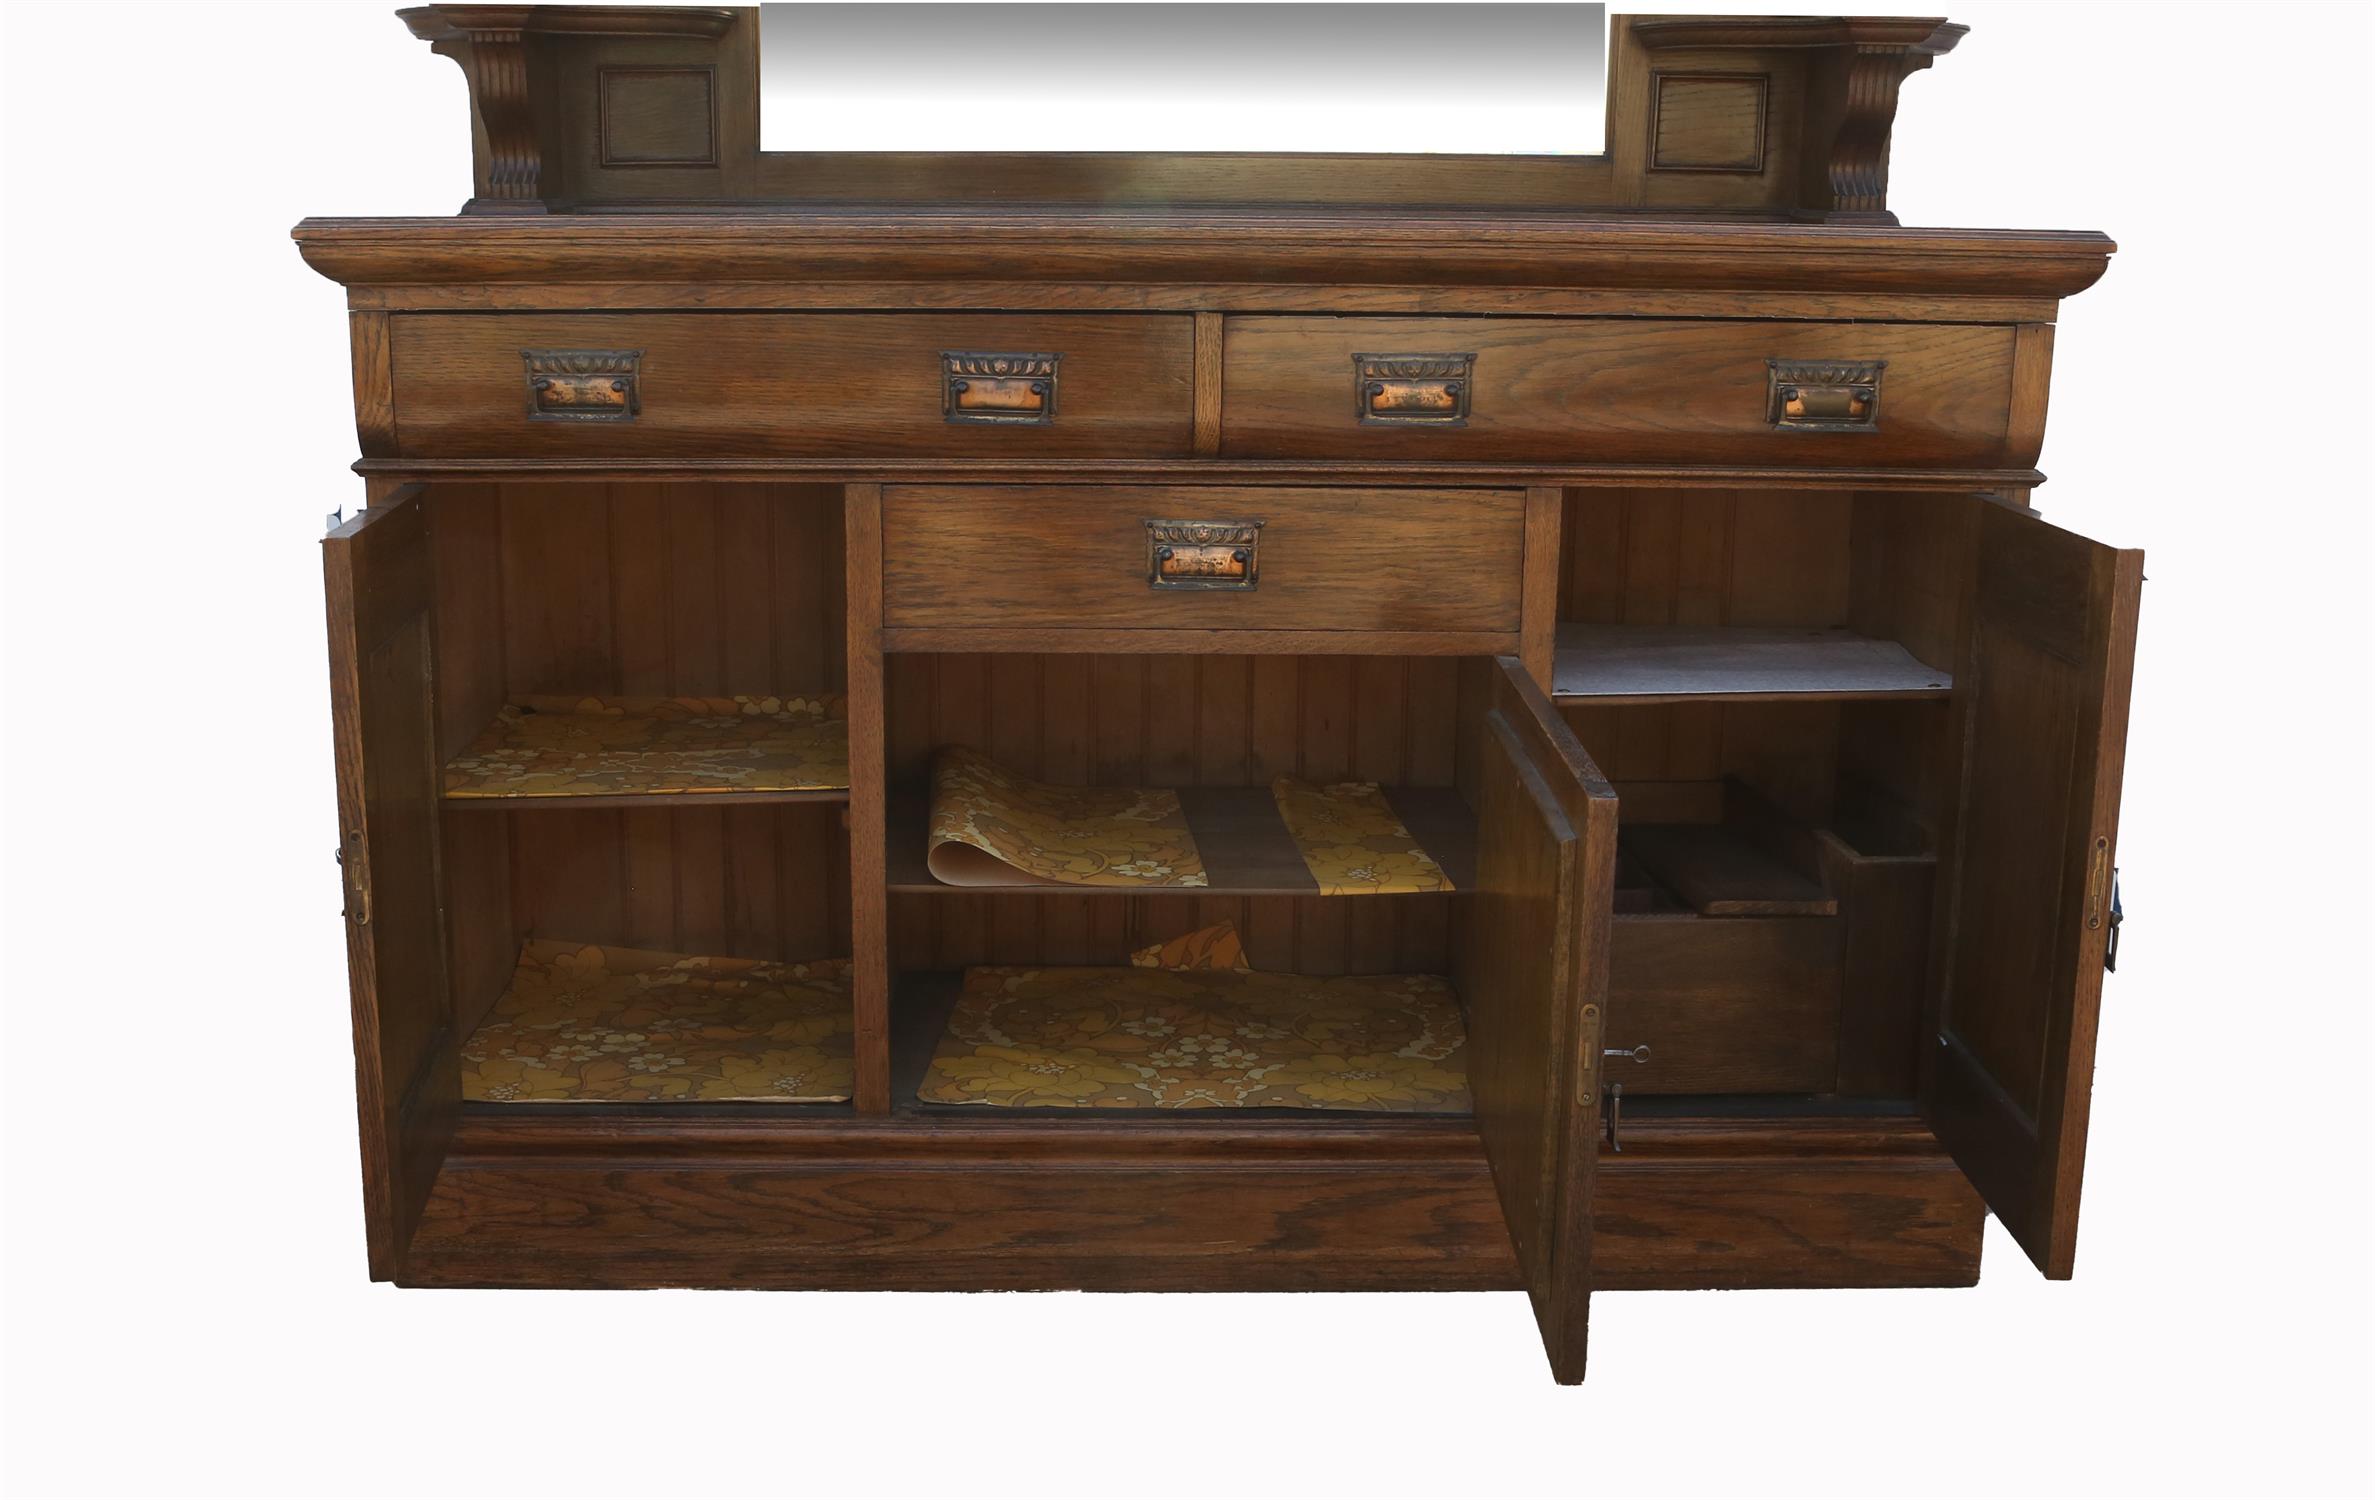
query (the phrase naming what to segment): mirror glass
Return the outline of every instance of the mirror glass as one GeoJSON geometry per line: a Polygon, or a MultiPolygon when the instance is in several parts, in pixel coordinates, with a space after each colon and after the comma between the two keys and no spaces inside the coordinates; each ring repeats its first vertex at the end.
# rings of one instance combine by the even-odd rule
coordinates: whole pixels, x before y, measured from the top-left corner
{"type": "Polygon", "coordinates": [[[761,149],[780,152],[1249,152],[1537,155],[1595,155],[1605,148],[1605,4],[766,3],[761,5],[761,149]]]}

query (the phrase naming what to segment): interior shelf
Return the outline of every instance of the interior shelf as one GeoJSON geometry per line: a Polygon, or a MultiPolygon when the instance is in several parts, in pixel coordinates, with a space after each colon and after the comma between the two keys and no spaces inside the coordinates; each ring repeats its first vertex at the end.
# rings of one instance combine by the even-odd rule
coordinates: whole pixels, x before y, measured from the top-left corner
{"type": "Polygon", "coordinates": [[[1032,966],[902,975],[894,1005],[893,1092],[902,1110],[973,1119],[1134,1115],[1151,1119],[1325,1118],[1331,1115],[1466,1118],[1471,1112],[1462,1006],[1448,979],[1408,974],[1322,978],[1254,971],[1032,966]]]}
{"type": "MultiPolygon", "coordinates": [[[[1248,895],[1315,896],[1321,890],[1280,815],[1275,795],[1268,787],[1187,787],[1176,790],[1191,833],[1204,864],[1208,884],[1202,888],[1068,885],[956,886],[938,881],[927,868],[928,810],[920,798],[901,799],[892,803],[888,823],[887,878],[891,891],[915,893],[1126,896],[1165,895],[1248,895]]],[[[1410,834],[1441,867],[1455,891],[1474,889],[1476,820],[1456,791],[1447,787],[1388,786],[1382,791],[1410,834]]]]}
{"type": "Polygon", "coordinates": [[[1734,825],[1651,825],[1625,829],[1621,845],[1633,865],[1702,916],[1827,916],[1838,914],[1838,900],[1812,875],[1790,863],[1734,825]]]}
{"type": "Polygon", "coordinates": [[[1767,701],[1797,698],[1858,699],[1947,698],[1953,687],[1951,674],[1922,664],[1900,644],[1838,629],[1610,625],[1569,623],[1558,626],[1553,677],[1554,699],[1612,705],[1708,701],[1767,701]]]}
{"type": "Polygon", "coordinates": [[[847,728],[838,698],[618,698],[553,696],[523,698],[505,707],[469,747],[446,764],[442,792],[449,806],[492,808],[543,805],[586,807],[639,805],[662,799],[697,797],[706,804],[848,800],[847,728]]]}
{"type": "Polygon", "coordinates": [[[849,962],[837,959],[801,963],[678,954],[540,938],[524,944],[510,982],[485,1020],[461,1046],[463,1100],[481,1105],[836,1104],[851,1098],[855,1054],[849,962]]]}

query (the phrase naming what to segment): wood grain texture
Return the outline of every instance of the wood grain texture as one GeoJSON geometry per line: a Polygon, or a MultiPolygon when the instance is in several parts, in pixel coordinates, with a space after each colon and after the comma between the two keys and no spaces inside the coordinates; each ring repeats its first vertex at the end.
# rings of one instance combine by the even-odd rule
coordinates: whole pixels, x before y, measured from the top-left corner
{"type": "Polygon", "coordinates": [[[396,399],[403,450],[407,455],[554,457],[948,455],[987,452],[1011,459],[1084,456],[1185,457],[1191,452],[1191,325],[1186,316],[690,313],[464,316],[407,314],[394,325],[396,399]],[[943,417],[943,351],[1061,353],[1060,412],[1048,425],[953,425],[943,417]],[[523,350],[640,350],[639,413],[627,421],[555,422],[527,418],[523,350]]]}
{"type": "Polygon", "coordinates": [[[1617,797],[1514,657],[1464,668],[1487,677],[1478,773],[1478,877],[1455,958],[1455,979],[1468,1015],[1470,1082],[1476,1121],[1555,1378],[1569,1384],[1583,1379],[1591,1281],[1592,1180],[1598,1132],[1601,1023],[1608,1001],[1609,927],[1617,816],[1617,797]]]}
{"type": "Polygon", "coordinates": [[[2017,329],[2014,353],[2011,401],[2005,454],[2009,462],[2035,464],[2044,442],[2054,334],[2051,323],[2025,323],[2017,329]]]}
{"type": "Polygon", "coordinates": [[[1036,284],[1257,284],[1487,286],[1759,292],[2068,297],[2099,280],[2115,247],[2103,234],[1628,219],[1603,215],[1313,208],[1298,212],[1214,208],[1070,210],[952,209],[944,204],[925,211],[820,206],[803,212],[754,211],[723,215],[649,213],[534,217],[306,219],[292,233],[308,265],[336,282],[370,286],[561,284],[617,280],[626,266],[648,281],[1012,281],[1036,284]]]}
{"type": "Polygon", "coordinates": [[[1650,1047],[1648,1061],[1611,1060],[1606,1078],[1623,1084],[1628,1096],[1666,1094],[1829,1093],[1836,1083],[1843,922],[1829,917],[1715,918],[1626,914],[1614,918],[1610,940],[1607,1045],[1620,1049],[1650,1047]]]}
{"type": "Polygon", "coordinates": [[[1842,630],[1685,626],[1567,626],[1559,627],[1554,689],[1559,700],[1585,700],[1598,705],[1806,699],[1945,698],[1952,692],[1952,674],[1926,667],[1895,642],[1874,640],[1842,630]]]}
{"type": "Polygon", "coordinates": [[[1924,1065],[1925,1100],[1942,1139],[2038,1268],[2058,1280],[2072,1273],[2092,1073],[2143,554],[2104,547],[2051,526],[2021,508],[1990,502],[1979,513],[1976,595],[1958,698],[1965,779],[1943,866],[1936,1045],[1924,1065]]]}
{"type": "Polygon", "coordinates": [[[884,620],[889,629],[972,627],[1023,629],[1517,632],[1520,621],[1520,575],[1526,535],[1525,504],[1517,492],[1199,487],[1126,488],[893,486],[884,490],[884,620]],[[1263,522],[1254,550],[1255,586],[1243,589],[1163,589],[1149,585],[1148,519],[1263,522]]]}
{"type": "Polygon", "coordinates": [[[1201,459],[1216,456],[1220,453],[1224,320],[1217,312],[1198,311],[1193,316],[1192,425],[1192,452],[1201,459]]]}
{"type": "Polygon", "coordinates": [[[1552,286],[1264,285],[1232,281],[1137,284],[989,281],[951,277],[925,283],[869,280],[668,282],[607,279],[556,283],[357,285],[347,288],[350,309],[384,311],[652,311],[678,309],[784,311],[874,310],[909,311],[1029,307],[1055,311],[1187,312],[1208,315],[1257,312],[1474,314],[1654,317],[1771,317],[1854,321],[2012,324],[2050,321],[2059,307],[2053,297],[1973,291],[1959,294],[1780,292],[1642,288],[1602,290],[1552,286]]]}
{"type": "MultiPolygon", "coordinates": [[[[932,752],[948,743],[974,744],[1021,774],[1056,783],[1252,790],[1261,796],[1281,773],[1318,781],[1375,780],[1390,786],[1444,788],[1452,781],[1459,662],[1440,657],[1064,655],[892,655],[885,661],[889,784],[910,807],[921,806],[932,752]]],[[[1256,966],[1308,974],[1444,972],[1449,915],[1439,895],[1359,898],[1357,919],[1341,899],[1236,894],[1110,895],[1076,892],[986,895],[937,893],[893,896],[891,953],[896,970],[944,969],[985,962],[1119,963],[1135,948],[1226,918],[1237,923],[1256,966]]],[[[1428,822],[1427,806],[1412,809],[1427,837],[1450,840],[1458,830],[1428,822]]]]}
{"type": "Polygon", "coordinates": [[[802,695],[841,691],[844,681],[845,592],[841,490],[821,485],[575,484],[434,485],[427,495],[437,547],[437,640],[462,674],[441,693],[441,738],[448,754],[468,743],[508,697],[542,692],[663,696],[802,695]]]}
{"type": "Polygon", "coordinates": [[[368,457],[388,457],[398,453],[388,315],[360,310],[349,314],[349,321],[358,450],[368,457]]]}
{"type": "Polygon", "coordinates": [[[1564,555],[1560,529],[1565,505],[1564,492],[1556,487],[1535,486],[1526,491],[1525,529],[1521,592],[1520,657],[1536,685],[1548,694],[1552,687],[1560,585],[1564,555]]]}
{"type": "Polygon", "coordinates": [[[849,837],[856,1073],[853,1107],[861,1114],[882,1114],[890,1108],[890,974],[885,859],[888,797],[885,722],[884,656],[881,641],[882,591],[882,493],[878,486],[851,486],[846,495],[847,680],[849,697],[851,789],[848,825],[849,837]]]}
{"type": "Polygon", "coordinates": [[[1240,316],[1229,319],[1224,380],[1223,453],[1236,458],[1376,458],[1793,464],[2005,463],[2014,334],[2003,328],[1638,320],[1361,319],[1240,316]],[[1453,350],[1476,354],[1470,418],[1458,429],[1362,426],[1348,390],[1352,354],[1396,349],[1453,350]],[[1767,420],[1771,360],[1886,360],[1877,425],[1866,433],[1775,431],[1767,420]]]}
{"type": "Polygon", "coordinates": [[[341,872],[346,886],[346,926],[369,1265],[374,1280],[395,1275],[456,1123],[460,1081],[447,950],[437,797],[439,787],[429,541],[417,493],[376,504],[332,532],[323,544],[341,872]]]}
{"type": "Polygon", "coordinates": [[[1838,903],[1816,872],[1796,866],[1732,825],[1627,825],[1625,848],[1643,869],[1703,917],[1836,915],[1838,903]]]}
{"type": "MultiPolygon", "coordinates": [[[[606,1114],[559,1120],[469,1116],[403,1273],[415,1285],[1141,1290],[1512,1289],[1522,1285],[1479,1138],[1463,1125],[1425,1121],[1339,1126],[998,1122],[667,1119],[606,1114]]],[[[1595,1280],[1606,1288],[1964,1286],[1976,1279],[1984,1208],[1920,1123],[1905,1118],[1664,1121],[1628,1121],[1624,1153],[1603,1156],[1597,1181],[1595,1280]]]]}

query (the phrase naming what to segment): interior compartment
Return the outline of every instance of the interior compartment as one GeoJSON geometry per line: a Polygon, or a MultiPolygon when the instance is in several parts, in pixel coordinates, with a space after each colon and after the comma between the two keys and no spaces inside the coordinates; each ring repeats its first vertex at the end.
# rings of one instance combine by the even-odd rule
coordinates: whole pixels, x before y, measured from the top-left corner
{"type": "MultiPolygon", "coordinates": [[[[506,1025],[530,1001],[539,1020],[590,1034],[572,1041],[553,1032],[501,1050],[541,1057],[546,1044],[647,1059],[683,1055],[654,1049],[676,1011],[647,995],[633,1005],[597,1003],[604,974],[658,964],[671,982],[722,994],[719,974],[749,975],[751,964],[803,967],[800,995],[698,1017],[707,1055],[748,1065],[713,1088],[680,1086],[701,1064],[646,1069],[639,1099],[612,1074],[574,1096],[579,1103],[803,1102],[848,1091],[804,1076],[788,1049],[813,1047],[813,978],[844,966],[851,952],[846,753],[826,705],[839,705],[845,674],[841,490],[836,485],[503,483],[432,485],[424,494],[437,657],[436,752],[447,768],[504,732],[506,710],[534,704],[565,717],[585,706],[584,734],[549,736],[538,776],[466,796],[446,777],[441,850],[456,1025],[467,1056],[483,1027],[506,1025]],[[534,974],[536,957],[570,968],[572,983],[555,993],[534,974]],[[621,704],[668,703],[648,738],[621,704]],[[840,776],[812,774],[839,752],[840,776]]],[[[572,1103],[563,1068],[541,1071],[542,1088],[478,1094],[477,1103],[572,1103]]],[[[835,1030],[847,1045],[847,1001],[835,1030]]]]}
{"type": "Polygon", "coordinates": [[[1564,501],[1554,695],[1562,703],[1610,706],[1664,703],[1940,699],[1949,698],[1976,513],[1969,496],[1805,490],[1642,490],[1570,489],[1564,501]]]}
{"type": "Polygon", "coordinates": [[[895,1096],[909,1108],[969,969],[979,966],[1125,967],[1138,950],[1223,921],[1235,925],[1252,970],[1304,978],[1317,990],[1338,976],[1454,976],[1457,908],[1477,879],[1475,794],[1462,786],[1463,740],[1487,663],[1451,657],[1052,654],[896,654],[886,659],[891,949],[894,967],[895,1096]],[[941,885],[924,865],[924,810],[934,752],[949,743],[975,746],[1021,776],[1068,785],[1176,788],[1210,883],[1201,889],[1031,888],[989,890],[941,885]],[[1404,826],[1450,878],[1452,891],[1323,897],[1279,810],[1271,785],[1281,775],[1315,783],[1376,782],[1404,826]]]}

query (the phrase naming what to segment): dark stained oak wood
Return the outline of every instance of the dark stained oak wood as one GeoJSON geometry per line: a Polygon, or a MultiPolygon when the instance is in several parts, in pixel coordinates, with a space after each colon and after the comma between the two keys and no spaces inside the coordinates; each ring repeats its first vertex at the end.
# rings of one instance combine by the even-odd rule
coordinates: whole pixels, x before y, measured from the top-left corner
{"type": "Polygon", "coordinates": [[[1526,509],[1518,492],[1200,487],[892,487],[885,489],[884,625],[897,633],[920,629],[1099,630],[1126,634],[1140,630],[1512,633],[1518,630],[1526,509]],[[1260,521],[1252,586],[1241,590],[1150,587],[1149,519],[1185,521],[1260,521]]]}
{"type": "Polygon", "coordinates": [[[1609,942],[1607,1045],[1620,1050],[1648,1047],[1647,1059],[1611,1058],[1604,1075],[1632,1095],[1827,1094],[1836,1087],[1843,922],[1829,917],[1705,918],[1688,914],[1627,913],[1614,917],[1609,942]]]}
{"type": "Polygon", "coordinates": [[[341,284],[371,286],[550,284],[613,281],[630,265],[641,279],[682,281],[1013,280],[1033,283],[1423,285],[1782,292],[2069,297],[2101,277],[2116,246],[2103,234],[1933,229],[1454,211],[1205,210],[873,209],[813,206],[796,211],[443,219],[306,219],[293,233],[310,266],[341,284]]]}
{"type": "Polygon", "coordinates": [[[1966,326],[1635,320],[1362,319],[1242,316],[1229,319],[1225,359],[1222,452],[1232,458],[1461,459],[1765,464],[1914,463],[2005,464],[2014,339],[2010,329],[1966,326]],[[1470,416],[1457,428],[1363,425],[1352,397],[1352,355],[1400,352],[1464,352],[1475,355],[1470,416]],[[1775,430],[1769,419],[1771,360],[1886,360],[1874,429],[1850,433],[1775,430]]]}
{"type": "Polygon", "coordinates": [[[1454,969],[1470,1025],[1470,1073],[1477,1123],[1556,1379],[1571,1383],[1583,1379],[1591,1276],[1592,1171],[1599,1117],[1598,1081],[1608,977],[1609,927],[1617,810],[1616,796],[1514,657],[1468,668],[1487,677],[1475,780],[1480,793],[1477,887],[1454,969]]]}
{"type": "Polygon", "coordinates": [[[1191,321],[1185,316],[930,314],[623,313],[566,315],[406,315],[393,328],[398,450],[406,455],[555,457],[945,455],[988,452],[1011,459],[1113,455],[1186,457],[1191,451],[1191,321]],[[943,413],[943,354],[948,352],[1059,353],[1056,416],[1046,426],[952,424],[943,413]],[[558,421],[530,419],[524,350],[638,350],[638,412],[628,421],[558,421]]]}
{"type": "MultiPolygon", "coordinates": [[[[1216,896],[1318,896],[1318,887],[1279,814],[1270,787],[1193,786],[1177,789],[1190,831],[1203,862],[1209,885],[1191,894],[1216,896]]],[[[1456,890],[1471,889],[1475,882],[1476,832],[1474,816],[1450,787],[1388,786],[1383,795],[1415,840],[1434,858],[1456,890]]],[[[1004,890],[1044,897],[1057,890],[1081,899],[1124,900],[1162,894],[1121,887],[955,887],[937,881],[926,866],[927,816],[924,801],[911,797],[893,806],[887,861],[889,887],[893,892],[977,895],[1004,890]]]]}
{"type": "Polygon", "coordinates": [[[1948,697],[1952,691],[1952,673],[1928,668],[1895,642],[1873,640],[1842,630],[1636,625],[1609,626],[1573,624],[1560,627],[1553,689],[1558,700],[1588,700],[1600,706],[1724,700],[1753,701],[1816,697],[1831,699],[1948,697]]]}
{"type": "Polygon", "coordinates": [[[423,504],[415,493],[372,506],[331,533],[323,547],[339,821],[338,857],[346,888],[346,920],[369,1261],[374,1280],[394,1276],[454,1128],[460,1079],[447,953],[441,861],[429,551],[423,504]]]}
{"type": "Polygon", "coordinates": [[[1656,880],[1670,889],[1703,917],[1745,916],[1836,915],[1839,902],[1815,875],[1784,860],[1734,828],[1722,825],[1629,825],[1625,838],[1626,851],[1656,880]]]}
{"type": "Polygon", "coordinates": [[[854,1035],[857,1068],[853,1106],[861,1114],[881,1114],[889,1109],[890,1008],[885,857],[887,785],[883,648],[881,643],[882,585],[882,493],[878,486],[850,486],[846,498],[846,579],[851,788],[849,822],[854,1035]]]}
{"type": "Polygon", "coordinates": [[[1602,158],[759,152],[756,14],[748,8],[424,5],[405,23],[460,67],[470,91],[474,196],[458,219],[306,220],[297,248],[346,291],[360,473],[374,507],[325,552],[371,1274],[421,1286],[1527,1290],[1557,1378],[1582,1377],[1593,1288],[1967,1285],[1991,1206],[2051,1276],[2072,1260],[2140,559],[2055,532],[2025,511],[2045,433],[2059,302],[2100,277],[2114,248],[2101,234],[1896,228],[1885,197],[1898,89],[1962,35],[1939,18],[1616,17],[1610,28],[1609,149],[1602,158]],[[958,1118],[913,1098],[965,966],[1100,964],[1223,920],[1273,972],[1450,974],[1469,1008],[1473,1119],[958,1118]],[[561,1111],[459,1104],[456,1047],[494,1004],[531,936],[730,956],[851,959],[855,1103],[793,1110],[674,1104],[561,1111]],[[441,807],[437,769],[522,693],[847,696],[853,769],[846,795],[441,807]],[[921,804],[934,751],[961,742],[1055,784],[1179,787],[1214,881],[1199,891],[948,890],[922,874],[921,804]],[[1449,894],[1319,897],[1267,791],[1276,775],[1378,782],[1455,881],[1449,894]],[[1264,521],[1254,590],[1155,590],[1146,522],[1264,521]],[[1355,380],[1357,354],[1439,420],[1418,426],[1355,380]],[[996,355],[1027,356],[1046,390],[970,385],[996,355]],[[1602,1140],[1603,1085],[1634,1101],[1602,1140]],[[1851,405],[1868,430],[1805,427],[1851,405]]]}
{"type": "Polygon", "coordinates": [[[1941,868],[1941,962],[1933,1053],[1923,1062],[1924,1099],[1941,1138],[2032,1260],[2051,1278],[2072,1272],[2114,866],[2116,827],[2143,558],[2063,532],[2017,507],[1989,503],[1979,515],[1976,595],[1962,682],[1963,783],[1953,839],[1941,868]]]}
{"type": "MultiPolygon", "coordinates": [[[[1044,1121],[657,1118],[605,1112],[598,1118],[467,1117],[402,1277],[412,1285],[837,1287],[882,1289],[1335,1290],[1513,1289],[1522,1285],[1480,1138],[1462,1122],[1402,1121],[1330,1125],[1044,1121]]],[[[1594,1280],[1618,1289],[1966,1285],[1977,1277],[1984,1208],[1917,1120],[1894,1117],[1630,1121],[1621,1154],[1600,1153],[1594,1280]]]]}

